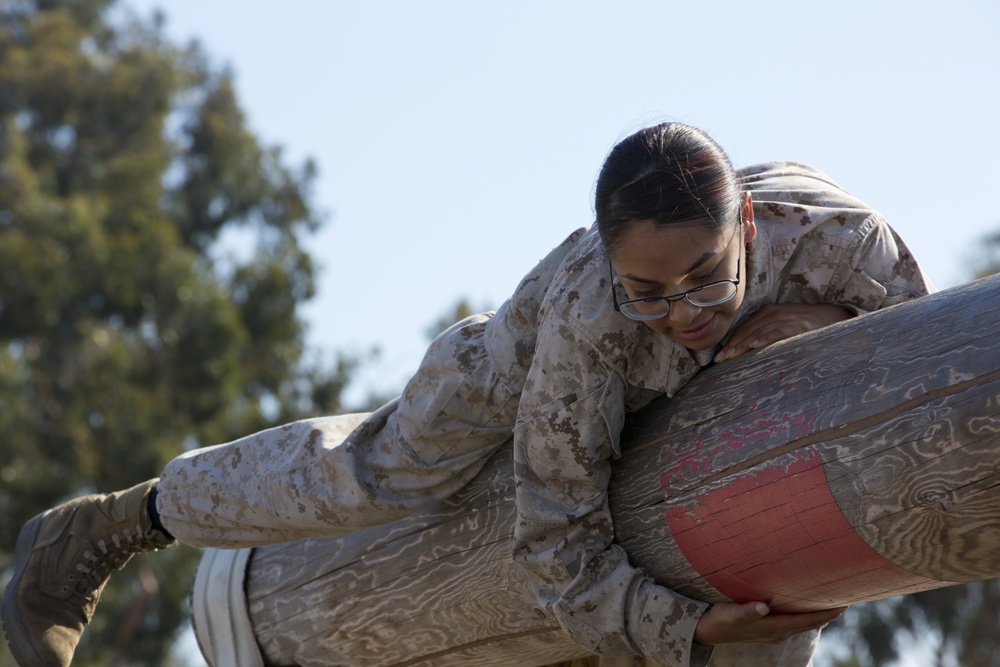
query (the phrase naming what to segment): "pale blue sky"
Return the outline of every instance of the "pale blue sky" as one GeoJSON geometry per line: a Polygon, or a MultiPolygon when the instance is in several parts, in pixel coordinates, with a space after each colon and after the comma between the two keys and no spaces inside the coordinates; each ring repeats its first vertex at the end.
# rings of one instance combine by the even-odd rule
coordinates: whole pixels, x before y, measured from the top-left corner
{"type": "Polygon", "coordinates": [[[426,347],[425,329],[462,296],[481,306],[498,306],[533,263],[574,228],[591,224],[593,182],[605,154],[618,139],[645,124],[674,118],[704,128],[728,150],[737,166],[778,158],[811,163],[877,209],[895,226],[940,288],[966,281],[968,259],[981,235],[1000,228],[1000,4],[993,0],[804,2],[800,0],[745,2],[618,0],[614,2],[519,0],[489,3],[471,1],[125,0],[143,15],[162,8],[168,34],[179,42],[198,37],[216,64],[231,66],[250,125],[266,145],[283,145],[292,164],[310,155],[320,167],[314,202],[331,215],[325,229],[309,245],[323,267],[319,296],[307,311],[312,346],[329,351],[382,347],[383,357],[361,380],[353,393],[401,387],[426,347]]]}
{"type": "Polygon", "coordinates": [[[705,128],[728,150],[737,166],[779,158],[811,163],[882,212],[904,237],[939,288],[966,281],[968,259],[983,234],[1000,229],[1000,6],[995,0],[893,1],[864,0],[723,2],[708,0],[525,1],[247,0],[123,0],[146,16],[157,6],[167,15],[167,33],[180,42],[198,37],[217,65],[230,65],[250,124],[266,145],[282,145],[293,164],[310,155],[320,167],[314,202],[331,214],[325,229],[310,245],[323,267],[319,296],[307,311],[312,346],[328,351],[383,348],[383,358],[363,375],[352,395],[401,387],[426,347],[425,329],[462,296],[481,306],[498,306],[533,263],[574,228],[591,224],[593,180],[607,151],[620,138],[643,125],[673,118],[705,128]]]}

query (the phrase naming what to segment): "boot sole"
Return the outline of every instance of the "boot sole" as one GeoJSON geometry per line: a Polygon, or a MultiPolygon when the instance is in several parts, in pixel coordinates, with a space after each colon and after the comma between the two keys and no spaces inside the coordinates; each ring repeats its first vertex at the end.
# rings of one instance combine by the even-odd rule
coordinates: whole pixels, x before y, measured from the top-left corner
{"type": "Polygon", "coordinates": [[[13,577],[5,588],[0,610],[0,621],[11,652],[17,664],[23,667],[44,667],[45,663],[37,654],[27,638],[27,633],[20,621],[17,605],[17,593],[20,583],[31,557],[42,521],[48,511],[29,520],[22,528],[18,536],[15,552],[15,569],[13,577]]]}

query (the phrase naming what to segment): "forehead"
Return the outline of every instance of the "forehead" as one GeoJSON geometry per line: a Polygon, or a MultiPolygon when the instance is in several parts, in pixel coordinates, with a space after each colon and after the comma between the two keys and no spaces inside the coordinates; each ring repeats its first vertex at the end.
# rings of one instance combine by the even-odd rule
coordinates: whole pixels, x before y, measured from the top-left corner
{"type": "Polygon", "coordinates": [[[621,275],[633,274],[653,279],[651,272],[667,278],[681,277],[724,251],[733,231],[729,227],[719,230],[710,229],[703,225],[675,225],[659,226],[651,221],[643,221],[632,224],[609,254],[616,269],[621,275]]]}

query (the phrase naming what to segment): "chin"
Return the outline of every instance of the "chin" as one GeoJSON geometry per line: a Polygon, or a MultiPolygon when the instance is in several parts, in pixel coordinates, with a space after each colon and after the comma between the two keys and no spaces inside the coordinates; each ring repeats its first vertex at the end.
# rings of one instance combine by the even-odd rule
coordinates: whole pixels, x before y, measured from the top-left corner
{"type": "Polygon", "coordinates": [[[682,338],[675,337],[674,340],[688,349],[694,351],[712,350],[720,342],[714,339],[711,340],[701,340],[693,341],[685,340],[682,338]]]}

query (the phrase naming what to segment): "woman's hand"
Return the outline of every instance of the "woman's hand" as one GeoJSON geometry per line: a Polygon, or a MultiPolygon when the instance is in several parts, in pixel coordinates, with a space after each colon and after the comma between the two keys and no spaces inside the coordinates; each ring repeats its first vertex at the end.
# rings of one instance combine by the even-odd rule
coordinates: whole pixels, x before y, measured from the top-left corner
{"type": "Polygon", "coordinates": [[[728,603],[718,603],[709,608],[697,624],[694,636],[694,642],[708,645],[742,643],[756,643],[775,644],[780,643],[798,634],[822,627],[842,614],[848,608],[844,607],[814,612],[770,615],[769,606],[762,602],[749,602],[744,604],[728,603]]]}
{"type": "Polygon", "coordinates": [[[770,304],[763,307],[737,328],[723,349],[715,356],[714,361],[719,362],[732,358],[751,350],[853,317],[854,313],[838,305],[820,304],[789,304],[770,304]]]}

